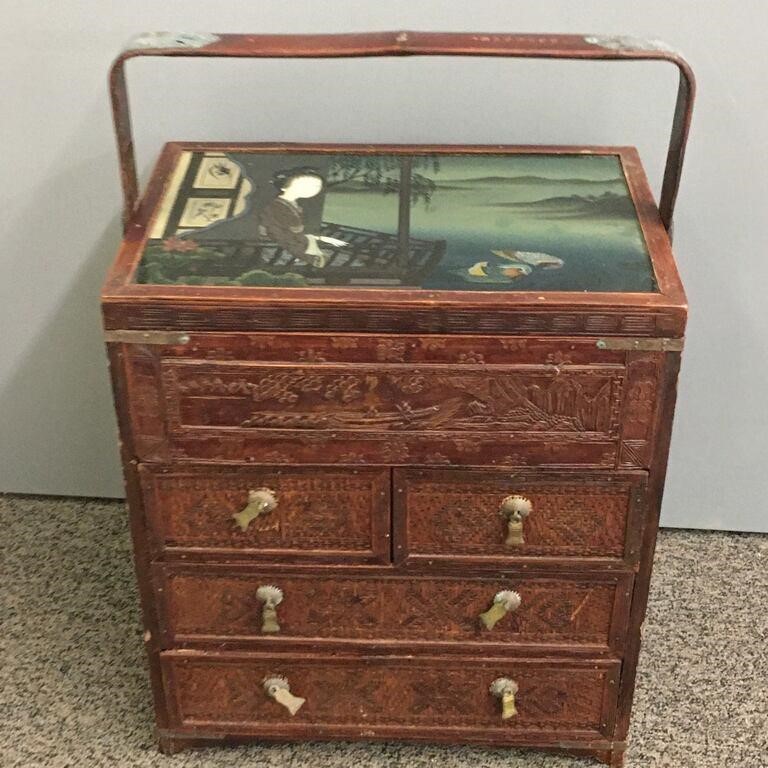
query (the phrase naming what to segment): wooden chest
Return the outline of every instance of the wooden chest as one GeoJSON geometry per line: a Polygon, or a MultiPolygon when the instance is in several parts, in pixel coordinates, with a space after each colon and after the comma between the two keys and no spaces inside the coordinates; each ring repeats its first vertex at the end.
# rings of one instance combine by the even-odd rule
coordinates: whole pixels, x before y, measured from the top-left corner
{"type": "Polygon", "coordinates": [[[401,739],[560,749],[622,765],[666,463],[687,305],[667,238],[690,111],[692,82],[685,62],[660,49],[590,38],[383,33],[369,36],[147,38],[116,61],[111,78],[126,197],[126,235],[102,296],[161,749],[167,750],[242,739],[401,739]],[[135,55],[311,56],[433,54],[669,59],[681,68],[681,91],[661,205],[657,209],[635,151],[627,147],[325,146],[175,143],[166,145],[144,196],[138,203],[122,63],[135,55]]]}

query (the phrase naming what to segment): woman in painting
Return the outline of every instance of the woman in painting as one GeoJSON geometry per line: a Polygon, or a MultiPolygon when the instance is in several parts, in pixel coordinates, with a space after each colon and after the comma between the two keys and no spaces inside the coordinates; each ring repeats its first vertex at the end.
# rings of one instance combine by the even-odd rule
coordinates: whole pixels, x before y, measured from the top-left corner
{"type": "Polygon", "coordinates": [[[321,192],[324,182],[322,176],[312,168],[303,167],[276,173],[271,181],[280,192],[261,212],[260,222],[267,237],[274,241],[295,257],[317,268],[325,267],[327,256],[320,247],[320,242],[335,247],[343,247],[349,244],[336,238],[306,233],[304,229],[303,212],[297,201],[301,199],[312,198],[321,192]]]}

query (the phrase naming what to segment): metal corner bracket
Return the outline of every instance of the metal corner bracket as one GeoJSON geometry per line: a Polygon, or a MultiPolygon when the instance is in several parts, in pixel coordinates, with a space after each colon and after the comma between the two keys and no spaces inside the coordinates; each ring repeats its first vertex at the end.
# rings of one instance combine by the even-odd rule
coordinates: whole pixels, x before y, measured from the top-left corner
{"type": "Polygon", "coordinates": [[[661,351],[662,352],[682,352],[684,345],[684,338],[638,338],[616,337],[598,338],[596,345],[598,349],[609,350],[661,351]]]}
{"type": "Polygon", "coordinates": [[[151,345],[162,345],[166,346],[187,344],[190,340],[189,334],[184,332],[152,330],[143,331],[139,330],[106,330],[104,337],[106,342],[151,345]]]}

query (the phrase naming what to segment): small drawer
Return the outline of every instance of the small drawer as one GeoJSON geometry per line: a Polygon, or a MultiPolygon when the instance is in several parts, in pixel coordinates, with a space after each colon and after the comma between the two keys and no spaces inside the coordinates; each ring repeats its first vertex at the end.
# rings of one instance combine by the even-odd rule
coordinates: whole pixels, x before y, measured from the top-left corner
{"type": "Polygon", "coordinates": [[[523,574],[476,578],[457,577],[397,576],[376,568],[364,574],[325,569],[320,573],[300,568],[261,568],[200,564],[157,564],[155,576],[166,643],[271,644],[359,643],[373,641],[381,644],[406,645],[410,651],[428,651],[438,646],[445,652],[465,652],[469,645],[495,646],[503,652],[578,652],[601,653],[621,649],[626,629],[633,577],[629,573],[562,574],[554,577],[523,574]]]}
{"type": "Polygon", "coordinates": [[[387,563],[390,559],[390,475],[387,469],[291,467],[150,466],[141,465],[140,474],[154,547],[160,553],[190,557],[239,558],[288,561],[310,561],[347,560],[353,562],[387,563]]]}
{"type": "Polygon", "coordinates": [[[622,567],[633,566],[638,562],[646,497],[646,474],[641,472],[601,473],[572,472],[568,473],[485,470],[426,470],[396,469],[394,479],[394,511],[395,561],[411,563],[462,562],[467,564],[496,566],[516,561],[571,565],[579,561],[622,567]]]}
{"type": "Polygon", "coordinates": [[[620,662],[609,660],[514,660],[495,658],[344,656],[329,657],[183,651],[169,651],[160,655],[170,707],[170,727],[177,733],[204,734],[253,735],[279,739],[287,737],[334,737],[409,738],[417,732],[420,739],[464,738],[507,743],[525,743],[526,736],[542,744],[574,739],[605,739],[612,731],[620,662]]]}

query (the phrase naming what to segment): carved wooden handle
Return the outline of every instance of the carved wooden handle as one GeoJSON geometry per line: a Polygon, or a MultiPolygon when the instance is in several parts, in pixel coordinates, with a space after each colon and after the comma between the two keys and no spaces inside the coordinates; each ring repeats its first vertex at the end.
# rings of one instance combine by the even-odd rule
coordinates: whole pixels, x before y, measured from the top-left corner
{"type": "Polygon", "coordinates": [[[258,489],[249,491],[247,503],[240,511],[232,516],[237,526],[243,531],[247,530],[251,522],[262,514],[266,514],[274,510],[277,506],[278,501],[275,492],[268,488],[263,487],[258,489]]]}
{"type": "Polygon", "coordinates": [[[303,705],[307,699],[295,696],[290,693],[290,687],[286,678],[282,677],[270,677],[263,680],[263,686],[264,690],[268,696],[276,701],[287,709],[291,716],[294,716],[303,705]]]}
{"type": "Polygon", "coordinates": [[[523,496],[515,495],[510,495],[503,499],[500,506],[500,513],[507,521],[507,536],[505,542],[507,546],[518,546],[524,544],[523,522],[525,518],[529,516],[533,510],[533,506],[531,501],[523,496]]]}
{"type": "Polygon", "coordinates": [[[521,596],[517,592],[509,590],[504,590],[497,593],[494,597],[491,607],[486,611],[479,615],[481,623],[489,630],[493,629],[497,622],[505,616],[508,612],[517,610],[521,604],[521,596]]]}
{"type": "Polygon", "coordinates": [[[517,712],[515,698],[519,688],[518,684],[513,680],[509,678],[498,678],[491,683],[490,688],[491,694],[500,699],[502,704],[502,720],[508,720],[518,714],[517,712]]]}
{"type": "Polygon", "coordinates": [[[274,634],[279,633],[280,627],[277,617],[277,607],[282,601],[284,596],[281,589],[272,585],[262,585],[257,590],[257,599],[262,602],[262,623],[261,632],[267,634],[274,634]]]}

